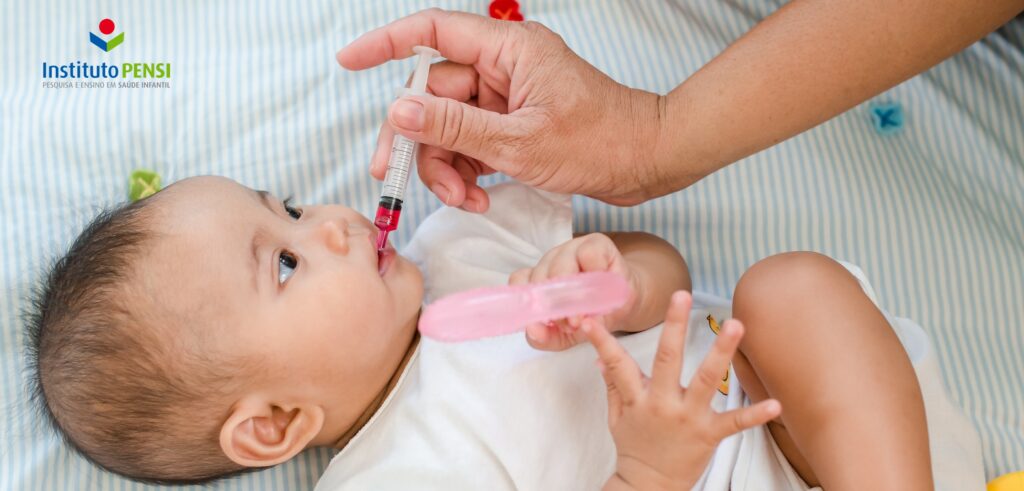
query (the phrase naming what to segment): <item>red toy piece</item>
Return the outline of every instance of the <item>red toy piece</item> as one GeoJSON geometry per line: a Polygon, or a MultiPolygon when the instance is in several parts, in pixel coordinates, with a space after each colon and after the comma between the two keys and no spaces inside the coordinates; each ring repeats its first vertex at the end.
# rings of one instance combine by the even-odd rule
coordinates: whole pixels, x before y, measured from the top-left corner
{"type": "Polygon", "coordinates": [[[520,8],[519,3],[515,0],[495,0],[490,3],[489,10],[489,15],[493,18],[501,20],[516,21],[523,21],[524,18],[519,9],[520,8]]]}

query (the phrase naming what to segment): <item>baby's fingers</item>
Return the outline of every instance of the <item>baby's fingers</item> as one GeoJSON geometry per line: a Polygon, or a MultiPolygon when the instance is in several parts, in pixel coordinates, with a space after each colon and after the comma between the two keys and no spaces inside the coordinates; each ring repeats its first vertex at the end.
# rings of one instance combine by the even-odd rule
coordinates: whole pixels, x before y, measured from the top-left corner
{"type": "Polygon", "coordinates": [[[753,427],[765,424],[781,414],[781,405],[777,400],[769,399],[750,406],[737,409],[716,415],[712,430],[719,440],[753,427]]]}
{"type": "Polygon", "coordinates": [[[636,363],[632,358],[611,334],[605,329],[604,325],[593,318],[586,318],[582,323],[581,329],[595,348],[604,367],[603,374],[607,383],[616,389],[623,405],[629,405],[639,398],[643,389],[643,375],[636,363]]]}
{"type": "Polygon", "coordinates": [[[578,264],[578,269],[585,272],[600,271],[622,272],[623,268],[621,254],[615,245],[608,237],[601,234],[592,234],[581,239],[587,241],[575,252],[573,260],[578,264]]]}
{"type": "Polygon", "coordinates": [[[622,413],[622,399],[618,389],[615,386],[614,381],[611,380],[607,372],[607,368],[601,360],[597,359],[595,361],[606,384],[608,408],[608,424],[610,429],[615,427],[622,413]]]}
{"type": "Polygon", "coordinates": [[[514,271],[509,277],[508,284],[513,286],[525,284],[529,282],[530,275],[533,268],[524,268],[514,271]]]}
{"type": "Polygon", "coordinates": [[[556,323],[531,323],[526,328],[526,335],[528,344],[536,349],[546,351],[562,351],[578,344],[584,339],[584,335],[578,330],[567,331],[561,327],[556,323]]]}
{"type": "Polygon", "coordinates": [[[661,335],[652,370],[651,381],[652,390],[665,396],[678,397],[680,390],[680,378],[683,361],[683,352],[685,345],[687,326],[693,298],[686,291],[678,291],[672,295],[663,326],[661,335]]]}
{"type": "Polygon", "coordinates": [[[707,407],[710,402],[711,398],[727,371],[743,334],[743,326],[738,320],[730,319],[724,323],[710,352],[703,361],[692,379],[684,397],[684,403],[694,411],[707,407]]]}

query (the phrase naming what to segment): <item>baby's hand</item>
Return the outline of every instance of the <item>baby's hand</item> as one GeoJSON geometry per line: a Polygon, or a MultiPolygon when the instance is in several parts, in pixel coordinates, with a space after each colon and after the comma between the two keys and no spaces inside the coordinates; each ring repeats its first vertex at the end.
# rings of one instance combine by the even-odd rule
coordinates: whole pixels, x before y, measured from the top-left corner
{"type": "MultiPolygon", "coordinates": [[[[515,285],[540,282],[549,279],[584,272],[609,272],[618,273],[630,283],[632,293],[625,305],[616,311],[603,317],[603,324],[612,332],[619,330],[623,320],[629,317],[635,307],[641,285],[635,273],[629,266],[616,246],[608,236],[599,233],[595,233],[573,239],[547,252],[534,267],[518,270],[509,276],[509,285],[515,285]]],[[[581,318],[555,320],[546,324],[537,323],[527,326],[526,334],[529,344],[538,350],[560,351],[576,345],[585,339],[585,335],[579,330],[581,318]]]]}
{"type": "Polygon", "coordinates": [[[692,299],[688,292],[675,292],[671,299],[650,378],[645,376],[635,362],[611,334],[592,319],[583,320],[582,329],[599,354],[598,363],[608,389],[609,425],[617,450],[617,471],[608,481],[605,489],[641,489],[645,490],[690,489],[700,477],[721,440],[733,434],[767,422],[780,414],[782,406],[775,400],[769,399],[748,407],[717,414],[710,406],[711,399],[736,350],[743,333],[742,323],[735,320],[726,321],[712,349],[699,368],[688,388],[682,388],[680,382],[687,325],[692,299]]]}

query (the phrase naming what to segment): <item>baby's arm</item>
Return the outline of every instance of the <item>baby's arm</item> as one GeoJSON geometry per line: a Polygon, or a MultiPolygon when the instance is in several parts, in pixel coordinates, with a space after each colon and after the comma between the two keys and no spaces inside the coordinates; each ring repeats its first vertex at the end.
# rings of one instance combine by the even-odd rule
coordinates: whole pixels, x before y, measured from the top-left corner
{"type": "MultiPolygon", "coordinates": [[[[669,243],[653,235],[639,232],[620,232],[605,235],[597,233],[577,237],[551,250],[533,267],[514,272],[509,279],[510,285],[531,283],[581,272],[608,271],[620,274],[630,282],[634,293],[623,308],[604,317],[604,321],[610,331],[638,332],[663,322],[671,291],[690,290],[690,278],[686,264],[679,252],[669,243]]],[[[545,324],[527,326],[527,339],[534,348],[549,350],[562,350],[580,343],[586,337],[578,329],[580,318],[545,324]]]]}
{"type": "Polygon", "coordinates": [[[678,250],[672,245],[659,237],[644,232],[614,232],[606,234],[621,254],[629,268],[638,278],[636,287],[637,301],[632,313],[618,326],[613,327],[611,331],[639,332],[650,328],[664,321],[672,292],[680,290],[691,291],[691,281],[686,262],[678,250]]]}

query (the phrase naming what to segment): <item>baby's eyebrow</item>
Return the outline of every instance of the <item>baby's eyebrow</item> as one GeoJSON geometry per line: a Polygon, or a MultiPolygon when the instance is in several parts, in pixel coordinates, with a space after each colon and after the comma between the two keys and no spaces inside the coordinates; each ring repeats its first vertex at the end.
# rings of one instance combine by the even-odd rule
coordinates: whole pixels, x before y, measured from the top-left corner
{"type": "MultiPolygon", "coordinates": [[[[254,291],[259,292],[259,281],[260,263],[258,255],[258,248],[264,240],[262,229],[257,227],[253,234],[251,241],[251,252],[252,260],[251,273],[254,291]]],[[[265,190],[256,190],[255,192],[261,202],[267,209],[273,213],[274,211],[271,201],[271,194],[265,190]]]]}
{"type": "Polygon", "coordinates": [[[252,260],[250,269],[254,290],[258,295],[259,291],[259,273],[260,269],[259,265],[258,248],[259,244],[258,239],[259,232],[258,230],[254,232],[251,242],[251,252],[252,260]]]}
{"type": "Polygon", "coordinates": [[[271,202],[271,195],[268,191],[264,190],[255,190],[256,193],[262,204],[269,210],[273,212],[274,211],[273,206],[271,202]]]}

